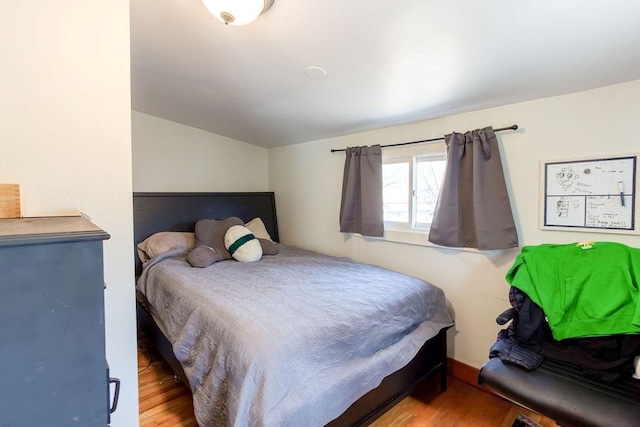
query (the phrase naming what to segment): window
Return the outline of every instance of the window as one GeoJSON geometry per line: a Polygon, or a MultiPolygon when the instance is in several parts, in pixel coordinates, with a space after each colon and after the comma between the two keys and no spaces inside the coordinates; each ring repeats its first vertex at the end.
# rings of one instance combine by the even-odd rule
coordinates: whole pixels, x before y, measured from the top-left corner
{"type": "Polygon", "coordinates": [[[383,196],[385,229],[425,230],[430,227],[433,217],[445,170],[446,158],[445,152],[436,154],[420,155],[383,159],[383,196]]]}
{"type": "Polygon", "coordinates": [[[408,223],[409,219],[409,211],[410,207],[408,202],[411,188],[409,181],[411,174],[411,165],[409,161],[402,161],[383,162],[383,197],[384,219],[386,221],[401,223],[408,223]]]}

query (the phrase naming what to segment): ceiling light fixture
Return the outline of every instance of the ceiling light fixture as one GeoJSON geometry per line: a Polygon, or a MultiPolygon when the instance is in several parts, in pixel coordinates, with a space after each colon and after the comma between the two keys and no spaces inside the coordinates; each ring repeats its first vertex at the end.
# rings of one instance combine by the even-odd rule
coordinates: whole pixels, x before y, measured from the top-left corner
{"type": "Polygon", "coordinates": [[[321,79],[326,77],[327,76],[327,72],[322,67],[316,66],[309,66],[304,69],[305,76],[306,74],[309,78],[316,79],[321,79]]]}
{"type": "Polygon", "coordinates": [[[273,4],[275,0],[202,0],[205,6],[213,16],[225,23],[225,25],[244,25],[253,21],[259,16],[270,8],[273,4]]]}

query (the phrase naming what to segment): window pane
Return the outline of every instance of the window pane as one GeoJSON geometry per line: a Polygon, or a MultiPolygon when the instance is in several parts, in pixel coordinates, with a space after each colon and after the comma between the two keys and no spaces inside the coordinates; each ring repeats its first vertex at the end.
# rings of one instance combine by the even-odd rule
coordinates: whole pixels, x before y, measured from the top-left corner
{"type": "Polygon", "coordinates": [[[426,160],[419,160],[416,165],[416,218],[415,222],[424,225],[432,223],[434,213],[445,170],[445,159],[439,158],[426,160]]]}
{"type": "Polygon", "coordinates": [[[409,222],[409,162],[402,163],[393,163],[383,164],[383,191],[384,221],[409,222]]]}

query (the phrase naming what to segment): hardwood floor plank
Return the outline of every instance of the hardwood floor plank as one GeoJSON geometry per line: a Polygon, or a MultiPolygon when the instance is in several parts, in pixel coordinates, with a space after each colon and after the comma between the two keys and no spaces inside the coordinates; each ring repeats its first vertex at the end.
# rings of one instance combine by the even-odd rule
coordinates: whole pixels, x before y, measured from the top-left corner
{"type": "Polygon", "coordinates": [[[153,348],[151,342],[140,332],[138,338],[138,367],[139,389],[139,414],[141,427],[156,427],[160,426],[171,427],[197,427],[194,415],[191,393],[186,384],[174,381],[173,372],[169,366],[153,348]]]}
{"type": "MultiPolygon", "coordinates": [[[[373,423],[371,427],[423,427],[427,426],[448,427],[511,427],[516,417],[522,413],[543,427],[557,427],[554,421],[512,404],[499,397],[485,392],[462,381],[450,377],[448,389],[445,393],[439,393],[439,378],[434,377],[420,383],[411,395],[407,397],[373,423]]],[[[140,427],[198,427],[195,419],[191,395],[188,385],[173,380],[173,373],[170,367],[153,348],[148,339],[142,333],[138,335],[139,348],[138,352],[140,427]]]]}

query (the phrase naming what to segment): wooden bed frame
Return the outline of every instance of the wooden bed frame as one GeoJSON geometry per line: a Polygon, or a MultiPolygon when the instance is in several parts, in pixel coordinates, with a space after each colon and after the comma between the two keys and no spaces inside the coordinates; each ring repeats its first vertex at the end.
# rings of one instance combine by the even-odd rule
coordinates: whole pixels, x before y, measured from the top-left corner
{"type": "MultiPolygon", "coordinates": [[[[152,234],[161,231],[193,231],[198,220],[207,218],[212,219],[223,219],[234,215],[246,222],[256,217],[260,217],[273,240],[279,242],[274,192],[236,192],[234,193],[133,193],[134,227],[134,243],[139,243],[152,234]]],[[[331,427],[365,425],[372,422],[410,393],[421,380],[433,375],[440,374],[440,389],[445,392],[447,385],[447,349],[446,328],[424,344],[416,356],[403,368],[385,378],[377,388],[367,393],[354,403],[340,416],[327,425],[331,427]]],[[[187,383],[182,367],[175,357],[171,345],[145,308],[138,302],[137,309],[138,327],[143,330],[179,377],[187,383]]],[[[134,246],[136,277],[140,275],[142,267],[134,246]]]]}

